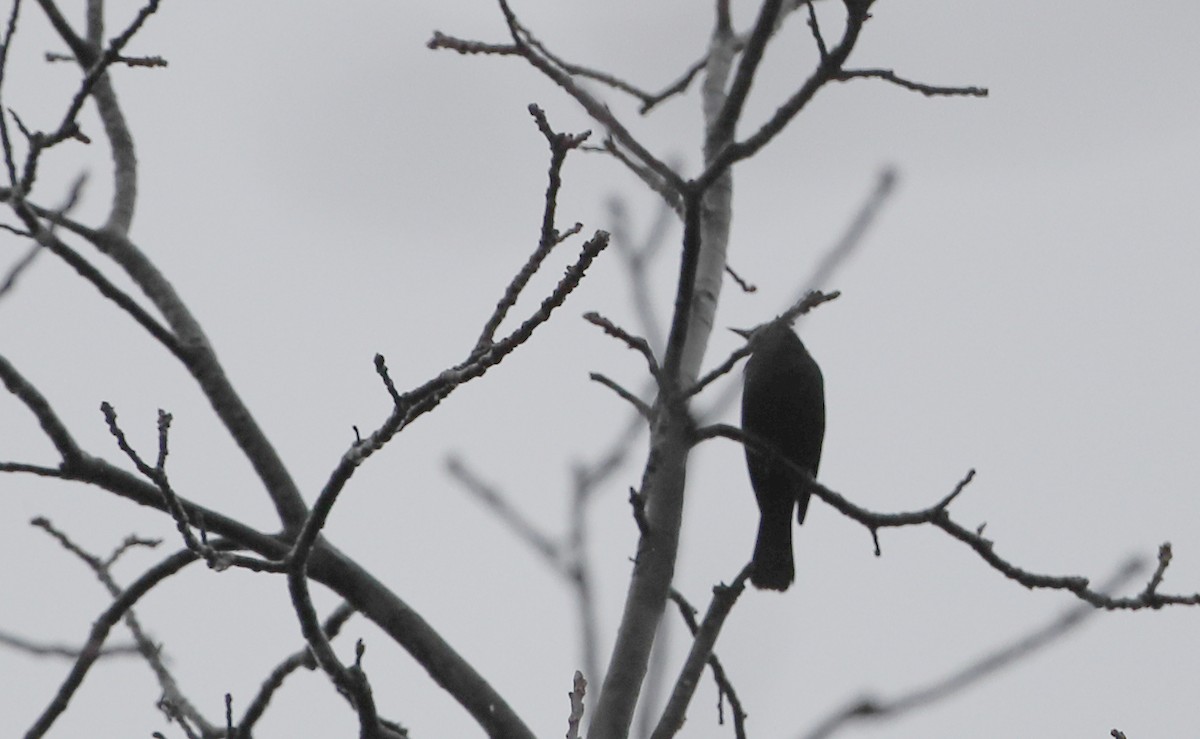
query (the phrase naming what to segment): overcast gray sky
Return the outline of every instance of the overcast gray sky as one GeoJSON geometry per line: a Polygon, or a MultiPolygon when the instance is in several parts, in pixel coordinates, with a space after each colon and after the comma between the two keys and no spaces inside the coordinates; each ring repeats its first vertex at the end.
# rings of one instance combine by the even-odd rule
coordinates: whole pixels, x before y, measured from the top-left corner
{"type": "MultiPolygon", "coordinates": [[[[965,526],[985,523],[999,554],[1034,571],[1105,578],[1133,553],[1150,557],[1164,540],[1176,551],[1163,590],[1200,590],[1200,389],[1197,385],[1200,157],[1200,6],[1193,2],[880,0],[852,61],[932,84],[988,86],[988,99],[930,99],[872,80],[828,88],[767,151],[737,169],[730,263],[760,290],[749,296],[726,284],[718,325],[747,326],[775,315],[836,239],[886,166],[899,170],[899,186],[856,256],[828,285],[844,295],[806,318],[800,332],[825,373],[829,419],[821,481],[879,511],[913,510],[939,500],[972,467],[979,476],[951,509],[965,526]]],[[[209,3],[165,2],[129,50],[166,57],[166,70],[119,70],[114,82],[137,142],[142,188],[132,234],[183,294],[310,500],[358,428],[373,428],[390,407],[370,361],[380,351],[403,389],[464,357],[508,280],[536,241],[548,153],[525,108],[537,101],[558,130],[594,128],[579,109],[524,62],[426,50],[432,31],[502,42],[503,20],[493,2],[209,3]]],[[[579,665],[572,597],[553,572],[444,474],[445,455],[456,452],[548,531],[562,531],[573,463],[597,458],[624,423],[626,407],[587,377],[595,369],[633,388],[645,381],[637,357],[578,318],[594,309],[637,331],[617,253],[604,254],[561,312],[525,348],[409,430],[360,471],[330,520],[329,536],[391,586],[471,660],[543,737],[563,733],[571,675],[579,665]]],[[[884,531],[878,559],[863,528],[817,503],[796,538],[797,585],[785,594],[747,592],[716,647],[747,709],[753,737],[792,737],[864,690],[890,696],[934,679],[1074,606],[1067,594],[1026,592],[941,533],[922,529],[884,531]]],[[[271,511],[252,474],[184,373],[154,343],[63,266],[44,256],[0,305],[0,350],[44,391],[90,452],[118,459],[97,407],[111,401],[136,444],[151,446],[158,407],[175,413],[169,471],[182,494],[271,530],[271,511]]],[[[849,737],[1066,736],[1182,737],[1195,729],[1196,611],[1101,614],[1065,641],[953,700],[887,725],[847,730],[849,737]]],[[[26,521],[41,514],[100,553],[131,532],[178,542],[170,520],[89,488],[4,477],[0,629],[54,642],[81,642],[107,596],[85,569],[26,521]]],[[[148,598],[139,611],[191,699],[219,718],[225,691],[242,707],[273,665],[301,644],[282,579],[196,568],[148,598]]],[[[710,4],[513,2],[525,22],[557,53],[656,89],[702,53],[712,20],[710,4]]],[[[757,514],[738,447],[714,440],[693,457],[676,587],[703,606],[714,583],[732,578],[749,557],[757,514]]],[[[478,736],[471,719],[376,629],[355,619],[339,644],[367,639],[367,668],[383,711],[421,736],[478,736]]],[[[98,666],[61,720],[55,736],[175,736],[152,706],[159,693],[146,666],[131,660],[98,666]]],[[[3,99],[32,129],[55,126],[79,75],[67,65],[42,62],[44,51],[65,51],[29,3],[14,47],[3,99]]],[[[639,475],[643,444],[590,511],[605,647],[619,616],[636,533],[625,499],[639,475]]],[[[638,231],[647,229],[659,205],[613,160],[575,154],[566,165],[560,224],[610,228],[607,200],[622,197],[638,231]]],[[[259,736],[350,736],[355,721],[320,674],[289,682],[259,736]]],[[[83,121],[97,143],[63,145],[46,159],[37,200],[54,206],[80,171],[91,175],[77,216],[87,222],[105,211],[109,156],[90,110],[83,121]]],[[[53,694],[68,665],[0,650],[0,724],[23,732],[53,694]]],[[[628,99],[604,93],[652,152],[698,171],[699,101],[688,94],[642,120],[628,99]]],[[[769,51],[742,132],[771,112],[810,68],[810,32],[793,17],[769,51]]],[[[0,459],[52,462],[51,449],[23,407],[0,399],[0,459]]],[[[688,715],[687,737],[724,737],[707,677],[688,715]]],[[[671,241],[654,272],[661,320],[670,308],[677,250],[671,241]]],[[[117,572],[127,581],[162,554],[130,555],[117,572]]],[[[716,332],[708,366],[738,344],[732,333],[716,332]]],[[[570,244],[532,288],[548,289],[569,257],[570,244]]],[[[0,254],[7,265],[28,247],[4,233],[0,254]]],[[[112,3],[111,36],[139,6],[112,3]]],[[[735,2],[743,29],[753,6],[735,2]]]]}

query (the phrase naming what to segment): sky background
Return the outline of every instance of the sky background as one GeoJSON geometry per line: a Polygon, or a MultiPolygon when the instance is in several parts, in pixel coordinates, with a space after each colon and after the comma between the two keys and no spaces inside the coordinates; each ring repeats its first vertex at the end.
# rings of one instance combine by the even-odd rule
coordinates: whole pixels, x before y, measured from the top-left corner
{"type": "MultiPolygon", "coordinates": [[[[931,99],[873,80],[828,87],[772,146],[737,168],[730,263],[759,290],[749,295],[726,283],[706,367],[716,366],[739,341],[722,327],[755,325],[781,310],[847,225],[885,167],[899,171],[899,185],[854,257],[826,286],[844,294],[804,320],[799,331],[826,374],[828,421],[821,482],[875,511],[910,511],[940,500],[971,467],[979,475],[950,511],[965,526],[984,524],[1002,557],[1037,572],[1106,578],[1129,557],[1175,545],[1164,592],[1200,591],[1200,387],[1196,385],[1200,196],[1200,5],[1191,2],[879,0],[851,62],[934,84],[987,86],[988,99],[931,99]]],[[[391,406],[370,361],[383,352],[400,389],[417,385],[466,355],[509,279],[536,243],[549,154],[525,107],[536,101],[558,131],[594,128],[577,106],[522,61],[426,50],[433,31],[499,43],[506,38],[499,9],[486,0],[330,3],[165,2],[128,51],[166,57],[169,68],[117,70],[115,84],[137,144],[142,185],[132,235],[182,294],[310,501],[354,436],[379,424],[391,406]]],[[[559,576],[446,474],[446,458],[455,454],[551,534],[564,531],[573,465],[597,460],[627,422],[627,406],[587,377],[597,370],[634,389],[646,380],[637,356],[579,318],[593,309],[640,333],[619,254],[610,248],[552,321],[499,367],[459,391],[360,469],[329,520],[328,534],[434,625],[501,692],[540,737],[564,733],[571,676],[580,665],[573,598],[559,576]]],[[[758,737],[794,737],[865,691],[887,697],[921,686],[1040,626],[1076,604],[1068,594],[1025,591],[936,529],[884,530],[878,559],[863,528],[816,502],[796,537],[797,584],[785,594],[746,592],[716,645],[758,737]]],[[[121,462],[97,407],[112,402],[132,442],[151,451],[158,407],[175,414],[168,471],[180,493],[269,531],[276,526],[256,479],[187,376],[160,347],[60,263],[44,255],[0,304],[0,351],[40,388],[89,452],[121,462]]],[[[845,737],[1104,737],[1116,727],[1132,738],[1182,736],[1195,730],[1197,610],[1099,614],[1065,640],[958,697],[885,725],[848,728],[845,737]]],[[[27,520],[42,514],[91,550],[105,554],[129,533],[166,539],[161,551],[128,554],[116,571],[125,583],[179,545],[171,520],[94,489],[8,475],[2,481],[0,630],[47,642],[80,643],[108,596],[85,568],[27,520]]],[[[243,708],[272,666],[301,645],[282,578],[192,568],[145,599],[138,610],[190,699],[218,721],[226,691],[243,708]]],[[[657,90],[703,53],[712,21],[711,4],[513,2],[527,26],[562,56],[657,90]]],[[[717,439],[692,456],[676,587],[702,608],[713,584],[732,579],[750,555],[757,515],[739,447],[717,439]]],[[[406,654],[360,617],[337,643],[346,657],[361,637],[380,711],[421,736],[480,736],[473,722],[406,654]]],[[[52,736],[180,736],[153,707],[159,691],[144,663],[131,659],[97,665],[52,736]]],[[[619,616],[637,534],[625,500],[644,462],[645,438],[588,509],[605,656],[619,616]]],[[[54,128],[79,78],[72,66],[43,62],[44,51],[63,51],[33,4],[25,4],[3,97],[32,129],[54,128]]],[[[559,224],[612,229],[611,199],[621,199],[635,235],[647,232],[660,205],[614,160],[575,153],[566,164],[559,224]]],[[[46,156],[34,200],[55,207],[80,172],[90,175],[77,218],[95,224],[109,202],[108,152],[91,109],[81,120],[94,145],[67,143],[46,156]]],[[[355,720],[321,674],[291,679],[257,736],[353,736],[355,720]]],[[[603,94],[648,149],[696,173],[701,129],[697,96],[689,93],[641,119],[629,99],[603,94]]],[[[5,735],[28,729],[66,673],[69,663],[0,650],[0,719],[5,735]]],[[[750,132],[800,83],[814,59],[809,29],[792,17],[769,50],[739,131],[750,132]]],[[[0,460],[54,463],[52,449],[21,405],[0,398],[0,460]]],[[[664,325],[674,294],[678,229],[672,228],[653,270],[655,308],[664,325]]],[[[686,737],[732,737],[715,719],[716,692],[706,676],[688,714],[686,737]]],[[[543,269],[512,318],[526,316],[574,257],[574,240],[543,269]]],[[[113,2],[107,37],[122,29],[138,4],[113,2]]],[[[28,244],[1,234],[0,257],[9,265],[28,244]]],[[[821,4],[829,37],[836,33],[838,6],[821,4]]],[[[687,647],[676,630],[670,674],[687,647]]],[[[755,6],[733,3],[742,30],[755,6]]]]}

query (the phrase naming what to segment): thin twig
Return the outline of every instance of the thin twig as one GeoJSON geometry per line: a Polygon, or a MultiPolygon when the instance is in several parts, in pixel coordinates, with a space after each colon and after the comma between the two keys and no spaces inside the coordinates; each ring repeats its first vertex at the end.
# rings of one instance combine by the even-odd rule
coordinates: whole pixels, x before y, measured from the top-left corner
{"type": "Polygon", "coordinates": [[[860,78],[869,78],[880,79],[890,82],[906,89],[920,93],[928,97],[951,96],[986,97],[990,94],[988,88],[973,86],[940,86],[921,83],[909,80],[896,75],[894,71],[885,69],[860,69],[858,70],[844,70],[834,77],[839,81],[847,81],[860,78]]]}
{"type": "MultiPolygon", "coordinates": [[[[114,63],[134,68],[163,68],[169,66],[168,61],[161,56],[156,55],[148,56],[132,56],[118,55],[114,63]]],[[[76,56],[49,51],[44,54],[45,60],[50,63],[61,62],[76,62],[76,56]]]]}
{"type": "Polygon", "coordinates": [[[651,420],[653,416],[653,409],[647,404],[631,392],[601,373],[593,372],[589,374],[590,379],[610,389],[623,399],[631,404],[644,419],[651,420]]]}
{"type": "MultiPolygon", "coordinates": [[[[78,659],[84,648],[59,644],[38,643],[28,639],[0,631],[0,644],[19,652],[40,657],[59,657],[71,659],[78,659]]],[[[139,656],[141,652],[136,644],[123,644],[100,648],[97,658],[123,656],[139,656]]]]}
{"type": "MultiPolygon", "coordinates": [[[[515,305],[520,294],[555,246],[562,242],[563,237],[556,229],[556,214],[559,193],[562,183],[561,171],[569,152],[583,145],[590,135],[587,131],[577,134],[564,134],[553,131],[542,109],[532,103],[528,109],[550,146],[551,155],[540,235],[536,249],[509,284],[491,317],[487,321],[477,342],[477,351],[484,351],[493,342],[495,332],[510,309],[515,305]]],[[[576,232],[582,227],[577,223],[570,233],[576,232]]]]}
{"type": "Polygon", "coordinates": [[[650,374],[654,377],[659,377],[660,369],[653,350],[647,341],[626,331],[608,319],[595,312],[588,312],[583,315],[583,319],[601,328],[607,334],[625,343],[627,347],[641,354],[646,361],[650,374]]]}

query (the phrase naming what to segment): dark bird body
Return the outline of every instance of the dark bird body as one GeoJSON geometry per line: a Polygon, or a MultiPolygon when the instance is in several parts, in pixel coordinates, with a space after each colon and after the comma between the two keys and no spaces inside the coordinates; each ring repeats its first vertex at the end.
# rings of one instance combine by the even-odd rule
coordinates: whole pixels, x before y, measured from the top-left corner
{"type": "MultiPolygon", "coordinates": [[[[822,372],[796,334],[783,322],[764,327],[745,368],[742,407],[742,430],[762,443],[775,449],[779,454],[815,477],[819,467],[825,427],[825,410],[822,372]]],[[[798,522],[803,524],[810,496],[801,478],[780,461],[746,446],[747,466],[761,515],[749,579],[756,587],[784,591],[794,580],[791,516],[795,508],[798,522]]]]}

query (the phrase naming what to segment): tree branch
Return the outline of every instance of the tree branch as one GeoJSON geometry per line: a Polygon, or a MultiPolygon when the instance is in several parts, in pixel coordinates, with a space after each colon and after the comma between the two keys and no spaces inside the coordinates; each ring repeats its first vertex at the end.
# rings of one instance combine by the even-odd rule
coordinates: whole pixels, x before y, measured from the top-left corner
{"type": "Polygon", "coordinates": [[[816,495],[841,513],[867,528],[874,540],[876,556],[881,555],[877,534],[880,529],[922,525],[932,525],[965,544],[994,569],[1027,588],[1063,590],[1096,607],[1111,610],[1157,609],[1167,605],[1200,605],[1200,593],[1172,595],[1161,594],[1156,591],[1172,555],[1170,545],[1165,543],[1160,547],[1157,570],[1141,593],[1133,597],[1113,597],[1090,587],[1089,579],[1079,576],[1054,576],[1035,573],[1012,563],[996,554],[993,541],[983,537],[981,531],[972,531],[952,520],[948,511],[949,504],[961,493],[974,477],[975,471],[971,470],[946,497],[928,508],[912,512],[890,513],[873,512],[852,503],[843,496],[814,480],[800,467],[792,464],[782,455],[736,428],[722,423],[697,430],[696,440],[718,437],[728,438],[775,458],[777,462],[789,465],[795,474],[807,483],[803,492],[816,495]]]}

